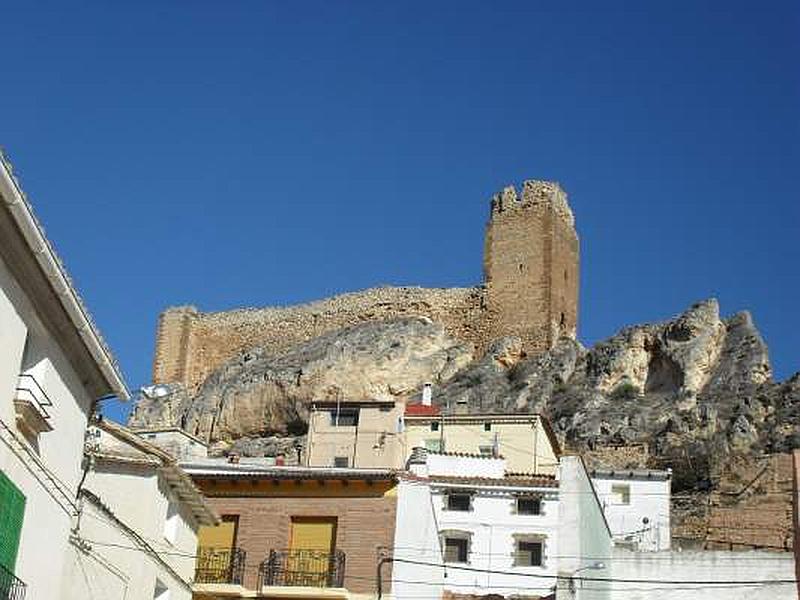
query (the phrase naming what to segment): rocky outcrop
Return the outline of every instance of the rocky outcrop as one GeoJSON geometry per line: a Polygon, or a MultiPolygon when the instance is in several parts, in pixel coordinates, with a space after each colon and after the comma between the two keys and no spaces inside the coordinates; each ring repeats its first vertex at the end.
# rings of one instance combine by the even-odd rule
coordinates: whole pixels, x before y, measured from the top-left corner
{"type": "Polygon", "coordinates": [[[571,339],[561,339],[552,350],[535,357],[526,357],[519,339],[512,337],[497,339],[483,356],[473,361],[473,349],[451,338],[440,325],[420,316],[365,323],[330,332],[275,355],[260,347],[242,354],[213,373],[191,399],[180,386],[155,386],[142,395],[130,421],[133,426],[179,425],[224,449],[235,443],[237,453],[262,455],[295,447],[281,437],[305,434],[306,402],[315,399],[418,399],[423,382],[435,383],[434,401],[450,412],[535,412],[548,416],[564,443],[602,461],[600,447],[642,445],[648,466],[674,468],[676,485],[689,488],[710,486],[726,455],[785,451],[800,444],[800,375],[782,384],[773,383],[767,348],[747,312],[721,320],[717,301],[712,299],[697,304],[667,322],[632,326],[588,349],[571,339]]]}
{"type": "Polygon", "coordinates": [[[172,394],[158,398],[151,394],[141,397],[129,423],[133,426],[151,426],[171,420],[186,430],[212,442],[269,436],[275,434],[290,435],[304,432],[308,401],[328,399],[389,399],[407,396],[426,382],[441,383],[472,362],[474,350],[447,335],[443,327],[423,317],[409,317],[361,324],[331,332],[295,346],[275,356],[262,347],[241,354],[224,365],[207,378],[194,398],[188,399],[181,386],[171,386],[172,394]]]}

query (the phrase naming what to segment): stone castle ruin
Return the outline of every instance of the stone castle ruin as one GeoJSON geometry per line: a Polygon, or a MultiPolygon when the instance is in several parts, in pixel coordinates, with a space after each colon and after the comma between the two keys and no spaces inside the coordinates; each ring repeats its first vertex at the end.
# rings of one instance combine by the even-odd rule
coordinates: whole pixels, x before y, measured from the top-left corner
{"type": "Polygon", "coordinates": [[[243,351],[258,346],[275,353],[333,330],[360,323],[409,316],[423,316],[443,325],[450,336],[474,346],[479,354],[483,353],[493,340],[505,336],[519,336],[526,354],[535,355],[551,349],[560,337],[576,338],[579,268],[579,242],[566,194],[557,183],[531,180],[524,182],[520,192],[509,186],[492,198],[490,217],[486,227],[484,257],[484,284],[470,288],[382,287],[344,294],[302,305],[203,313],[192,306],[172,307],[163,312],[159,319],[153,370],[153,383],[181,383],[193,394],[213,371],[243,351]]]}

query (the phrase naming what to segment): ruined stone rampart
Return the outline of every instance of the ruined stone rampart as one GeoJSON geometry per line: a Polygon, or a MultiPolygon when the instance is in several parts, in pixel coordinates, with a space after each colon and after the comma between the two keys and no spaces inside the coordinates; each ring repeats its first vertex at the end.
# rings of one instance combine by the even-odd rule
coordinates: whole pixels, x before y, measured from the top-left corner
{"type": "Polygon", "coordinates": [[[162,313],[159,325],[154,373],[154,382],[182,382],[193,392],[214,369],[243,350],[262,345],[276,353],[291,346],[333,330],[363,322],[403,316],[424,316],[444,325],[448,333],[483,350],[491,337],[485,317],[484,289],[480,288],[451,288],[381,287],[336,296],[307,304],[209,313],[202,313],[193,307],[173,307],[162,313]]]}
{"type": "Polygon", "coordinates": [[[557,184],[544,181],[525,181],[519,193],[511,186],[493,198],[486,233],[484,264],[485,285],[469,288],[384,287],[340,295],[303,305],[204,313],[191,306],[170,308],[160,316],[153,372],[154,383],[183,383],[192,394],[214,369],[248,348],[262,345],[275,352],[332,330],[366,321],[408,316],[425,316],[444,325],[448,333],[460,340],[473,344],[480,355],[497,337],[518,335],[527,354],[537,354],[551,348],[560,336],[575,337],[577,320],[579,250],[573,215],[564,192],[557,184]]]}

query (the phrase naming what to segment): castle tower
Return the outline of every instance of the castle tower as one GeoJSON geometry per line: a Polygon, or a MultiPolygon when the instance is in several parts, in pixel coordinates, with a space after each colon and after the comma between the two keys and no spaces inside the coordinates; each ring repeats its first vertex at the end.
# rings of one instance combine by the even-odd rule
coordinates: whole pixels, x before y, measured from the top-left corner
{"type": "Polygon", "coordinates": [[[550,349],[560,336],[576,337],[579,273],[579,242],[566,194],[557,183],[542,181],[524,181],[520,196],[513,187],[508,187],[492,198],[490,219],[486,228],[484,259],[484,272],[489,323],[493,337],[516,335],[522,339],[524,349],[531,355],[550,349]]]}

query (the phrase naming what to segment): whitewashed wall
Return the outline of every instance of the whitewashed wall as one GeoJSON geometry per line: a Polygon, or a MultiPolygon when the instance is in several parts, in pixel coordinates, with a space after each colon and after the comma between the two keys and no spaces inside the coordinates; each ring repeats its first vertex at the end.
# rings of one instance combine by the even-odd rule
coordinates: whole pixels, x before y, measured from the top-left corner
{"type": "MultiPolygon", "coordinates": [[[[438,531],[430,489],[425,483],[401,479],[398,486],[398,498],[396,522],[395,543],[393,555],[396,559],[401,559],[438,564],[443,562],[439,542],[438,531]]],[[[392,564],[392,596],[399,600],[408,600],[440,597],[444,582],[442,569],[433,567],[409,564],[398,561],[392,564]]],[[[388,568],[384,568],[384,573],[388,573],[388,568]]]]}
{"type": "Polygon", "coordinates": [[[591,477],[596,489],[615,540],[635,544],[639,551],[649,551],[668,550],[670,546],[670,489],[671,479],[665,477],[651,478],[640,476],[600,476],[596,475],[591,477]],[[612,486],[621,484],[629,486],[630,496],[629,504],[621,504],[619,496],[612,493],[612,486]]]}
{"type": "Polygon", "coordinates": [[[135,541],[88,501],[84,502],[86,514],[81,518],[80,537],[91,546],[91,552],[85,552],[75,545],[71,546],[64,582],[65,598],[101,598],[109,600],[153,600],[157,578],[170,590],[169,600],[188,600],[192,597],[189,585],[194,575],[196,544],[196,528],[192,516],[186,512],[181,513],[174,542],[165,539],[165,522],[169,498],[173,494],[159,479],[153,466],[146,465],[134,466],[117,463],[112,465],[105,463],[87,477],[86,488],[99,497],[124,522],[144,537],[147,541],[177,573],[178,577],[172,574],[156,560],[139,549],[135,541]]]}
{"type": "Polygon", "coordinates": [[[562,553],[559,563],[559,573],[563,578],[559,583],[557,600],[604,600],[610,597],[608,591],[604,588],[583,586],[573,576],[600,577],[611,577],[611,560],[612,539],[594,489],[582,460],[576,456],[566,456],[561,458],[559,468],[559,492],[561,497],[558,534],[562,553]],[[586,568],[594,566],[600,568],[586,568]]]}
{"type": "MultiPolygon", "coordinates": [[[[54,430],[39,435],[39,455],[42,461],[66,486],[73,494],[79,482],[84,433],[92,400],[60,348],[41,322],[31,303],[9,272],[6,265],[0,259],[0,420],[16,432],[13,402],[19,374],[23,368],[23,354],[27,336],[29,350],[25,361],[46,359],[50,364],[44,381],[40,381],[54,405],[48,408],[54,430]]],[[[71,522],[71,515],[55,501],[47,490],[52,485],[39,480],[11,450],[5,442],[0,444],[0,468],[26,496],[26,505],[15,575],[28,585],[26,600],[50,600],[61,597],[61,584],[71,522]]]]}
{"type": "Polygon", "coordinates": [[[506,460],[502,458],[477,457],[439,454],[428,452],[427,459],[428,475],[433,476],[437,475],[479,477],[501,478],[505,475],[506,465],[506,460]]]}
{"type": "Polygon", "coordinates": [[[793,600],[798,597],[797,584],[759,585],[736,585],[736,581],[795,580],[793,554],[761,551],[738,552],[716,551],[670,551],[654,553],[636,553],[615,548],[612,560],[614,579],[646,580],[653,583],[638,582],[601,584],[592,582],[586,585],[613,587],[612,598],[624,598],[628,600],[721,600],[793,600]],[[724,582],[717,586],[698,584],[689,582],[707,580],[724,582]],[[658,580],[674,580],[688,583],[673,584],[659,583],[658,580]]]}
{"type": "Polygon", "coordinates": [[[473,572],[453,568],[447,569],[446,589],[458,593],[482,595],[492,593],[508,596],[517,595],[547,594],[555,583],[560,549],[558,534],[559,502],[557,488],[521,488],[472,487],[477,493],[473,498],[472,511],[466,512],[445,510],[445,498],[447,491],[459,491],[454,487],[435,486],[433,493],[434,508],[440,531],[451,530],[467,531],[472,534],[468,564],[455,566],[465,566],[483,570],[510,571],[514,574],[507,575],[473,572]],[[514,534],[545,534],[544,563],[542,567],[514,567],[514,534]],[[542,515],[519,515],[514,510],[514,491],[538,492],[543,494],[542,515]],[[545,575],[539,579],[531,575],[545,575]]]}

